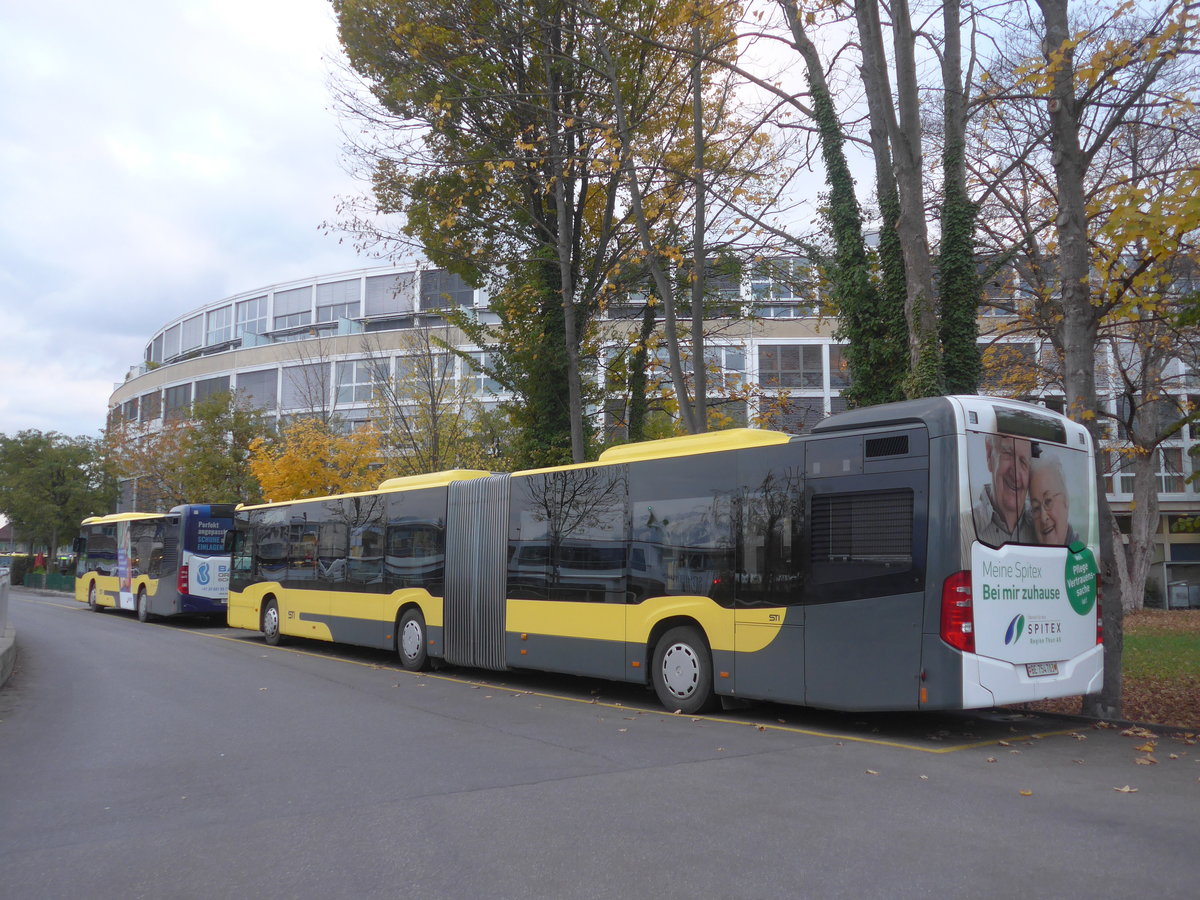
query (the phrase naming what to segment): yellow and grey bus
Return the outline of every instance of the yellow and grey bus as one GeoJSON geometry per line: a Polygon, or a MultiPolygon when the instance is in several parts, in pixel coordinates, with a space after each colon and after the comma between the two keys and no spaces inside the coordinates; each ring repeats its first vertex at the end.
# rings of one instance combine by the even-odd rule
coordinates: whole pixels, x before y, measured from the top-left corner
{"type": "Polygon", "coordinates": [[[97,612],[110,608],[134,611],[143,623],[153,616],[204,615],[224,620],[229,586],[229,559],[225,546],[227,533],[233,528],[233,504],[184,504],[166,513],[127,512],[84,519],[74,546],[76,557],[75,597],[97,612]]]}
{"type": "Polygon", "coordinates": [[[439,663],[493,670],[543,670],[649,684],[667,708],[692,713],[712,708],[721,698],[762,699],[837,709],[961,709],[1096,692],[1103,678],[1095,554],[1098,545],[1092,445],[1084,428],[1040,406],[984,397],[941,397],[857,410],[830,417],[803,436],[748,428],[614,447],[593,463],[503,474],[455,471],[391,480],[368,492],[238,508],[232,544],[229,625],[263,632],[269,644],[291,636],[396,650],[403,666],[414,671],[439,663]]]}

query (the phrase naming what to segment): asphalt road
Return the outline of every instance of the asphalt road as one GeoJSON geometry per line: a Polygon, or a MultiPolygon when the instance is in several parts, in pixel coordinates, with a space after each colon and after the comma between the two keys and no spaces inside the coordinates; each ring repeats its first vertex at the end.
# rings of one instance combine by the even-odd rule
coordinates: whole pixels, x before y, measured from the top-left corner
{"type": "Polygon", "coordinates": [[[0,692],[0,898],[402,897],[444,898],[1090,897],[1195,896],[1200,870],[1200,745],[1165,735],[1149,740],[1057,719],[1004,716],[833,715],[786,707],[759,707],[700,719],[666,714],[640,689],[567,678],[457,671],[415,676],[399,669],[388,655],[305,642],[269,649],[256,635],[193,622],[143,625],[124,613],[93,614],[72,600],[13,590],[10,613],[21,651],[14,676],[0,692]]]}

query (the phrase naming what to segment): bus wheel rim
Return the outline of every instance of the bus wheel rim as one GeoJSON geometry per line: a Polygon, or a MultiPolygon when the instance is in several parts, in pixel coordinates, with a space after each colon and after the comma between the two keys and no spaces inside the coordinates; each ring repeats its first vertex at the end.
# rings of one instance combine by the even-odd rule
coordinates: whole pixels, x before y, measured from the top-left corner
{"type": "Polygon", "coordinates": [[[662,668],[662,676],[664,684],[670,694],[678,698],[686,698],[695,692],[699,681],[700,669],[699,662],[694,649],[685,644],[677,643],[669,647],[664,654],[662,668]]]}
{"type": "Polygon", "coordinates": [[[401,636],[401,650],[406,658],[413,659],[419,654],[423,641],[422,630],[419,624],[414,620],[409,620],[404,626],[401,636]]]}

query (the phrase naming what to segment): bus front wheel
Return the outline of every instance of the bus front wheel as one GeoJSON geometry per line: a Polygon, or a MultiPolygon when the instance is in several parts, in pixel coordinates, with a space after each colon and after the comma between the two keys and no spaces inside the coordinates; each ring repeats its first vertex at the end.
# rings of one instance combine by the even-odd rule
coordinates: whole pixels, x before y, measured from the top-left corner
{"type": "Polygon", "coordinates": [[[276,601],[272,599],[267,602],[263,610],[261,628],[264,634],[265,641],[268,645],[277,646],[281,641],[280,618],[276,601]]]}
{"type": "Polygon", "coordinates": [[[148,606],[148,597],[144,587],[138,590],[136,607],[137,617],[140,622],[145,623],[150,620],[150,614],[148,606]]]}
{"type": "Polygon", "coordinates": [[[403,668],[412,671],[422,671],[427,668],[429,663],[426,627],[421,611],[416,608],[410,608],[404,612],[399,621],[396,637],[397,648],[403,668]]]}
{"type": "Polygon", "coordinates": [[[651,673],[654,689],[660,701],[667,709],[687,714],[699,713],[711,709],[714,704],[712,661],[708,646],[698,630],[688,625],[668,630],[655,646],[651,673]]]}
{"type": "Polygon", "coordinates": [[[101,612],[103,608],[98,604],[96,586],[94,581],[89,584],[87,604],[93,612],[101,612]]]}

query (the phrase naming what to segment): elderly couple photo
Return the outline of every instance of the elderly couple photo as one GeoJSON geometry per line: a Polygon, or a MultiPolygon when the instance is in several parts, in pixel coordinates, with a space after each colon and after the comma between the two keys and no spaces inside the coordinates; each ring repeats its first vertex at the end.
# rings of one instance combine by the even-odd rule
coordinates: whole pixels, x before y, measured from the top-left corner
{"type": "MultiPolygon", "coordinates": [[[[1071,495],[1080,496],[1080,506],[1086,506],[1087,455],[1025,438],[999,434],[974,434],[972,438],[971,474],[974,517],[978,539],[992,546],[1015,543],[1068,546],[1079,539],[1071,523],[1071,495]]],[[[1079,509],[1080,521],[1085,520],[1087,509],[1079,509]]]]}

